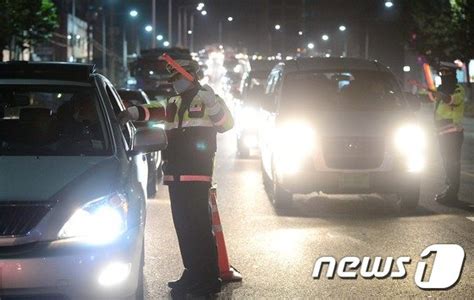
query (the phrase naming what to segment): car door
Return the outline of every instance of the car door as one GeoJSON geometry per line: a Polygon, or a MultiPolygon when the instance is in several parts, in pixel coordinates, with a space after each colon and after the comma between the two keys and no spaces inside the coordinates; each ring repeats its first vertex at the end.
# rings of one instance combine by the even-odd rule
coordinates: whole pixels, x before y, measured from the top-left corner
{"type": "MultiPolygon", "coordinates": [[[[136,170],[136,175],[138,180],[141,185],[146,197],[147,195],[148,169],[148,166],[146,154],[141,154],[133,156],[132,160],[133,166],[136,170]]],[[[125,106],[124,106],[122,101],[114,87],[110,83],[106,83],[106,91],[112,103],[115,114],[117,114],[125,110],[125,106]]],[[[130,148],[132,147],[134,133],[136,129],[132,123],[128,121],[128,123],[122,126],[122,138],[124,139],[124,143],[130,148]]]]}

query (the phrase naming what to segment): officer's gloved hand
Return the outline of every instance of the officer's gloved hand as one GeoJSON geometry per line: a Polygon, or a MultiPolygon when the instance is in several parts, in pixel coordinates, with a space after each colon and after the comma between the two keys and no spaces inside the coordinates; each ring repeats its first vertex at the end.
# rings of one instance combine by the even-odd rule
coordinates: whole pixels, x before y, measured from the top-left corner
{"type": "Polygon", "coordinates": [[[123,125],[130,121],[134,121],[138,120],[139,116],[139,112],[137,107],[135,106],[131,106],[124,111],[120,112],[117,117],[120,124],[123,125]]]}
{"type": "Polygon", "coordinates": [[[202,100],[206,107],[210,108],[215,106],[217,103],[217,98],[212,88],[207,85],[202,88],[200,95],[202,100]]]}

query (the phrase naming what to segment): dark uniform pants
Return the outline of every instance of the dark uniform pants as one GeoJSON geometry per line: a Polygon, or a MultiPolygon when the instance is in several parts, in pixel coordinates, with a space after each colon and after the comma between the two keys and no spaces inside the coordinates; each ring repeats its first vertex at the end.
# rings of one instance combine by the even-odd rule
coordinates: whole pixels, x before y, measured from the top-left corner
{"type": "Polygon", "coordinates": [[[169,184],[169,190],[171,205],[173,219],[177,235],[183,263],[185,268],[189,271],[192,279],[198,281],[209,281],[216,280],[219,276],[219,272],[217,262],[217,251],[215,239],[213,234],[208,196],[210,183],[202,182],[174,182],[169,184]]]}
{"type": "Polygon", "coordinates": [[[448,185],[447,194],[451,196],[457,196],[460,186],[461,158],[461,151],[464,138],[463,132],[456,132],[452,133],[449,133],[439,136],[440,153],[442,158],[446,176],[446,184],[448,185]]]}

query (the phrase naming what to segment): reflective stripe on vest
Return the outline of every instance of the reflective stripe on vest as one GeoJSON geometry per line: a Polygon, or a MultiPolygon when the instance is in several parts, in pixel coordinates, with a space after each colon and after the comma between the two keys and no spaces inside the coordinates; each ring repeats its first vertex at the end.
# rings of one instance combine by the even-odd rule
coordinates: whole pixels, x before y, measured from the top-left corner
{"type": "MultiPolygon", "coordinates": [[[[212,177],[211,176],[201,175],[180,175],[178,179],[180,179],[177,181],[184,182],[210,182],[212,181],[212,177]]],[[[166,182],[170,182],[175,181],[175,176],[171,175],[165,175],[162,179],[166,182]]]]}
{"type": "Polygon", "coordinates": [[[165,175],[164,174],[163,181],[167,182],[172,181],[174,181],[174,176],[170,175],[165,175]]]}
{"type": "Polygon", "coordinates": [[[210,182],[212,181],[212,177],[211,176],[199,175],[181,175],[179,178],[180,181],[193,182],[210,182]]]}
{"type": "Polygon", "coordinates": [[[439,135],[443,135],[445,134],[457,132],[461,132],[463,131],[463,127],[459,125],[454,124],[450,124],[445,126],[444,126],[439,129],[438,132],[439,135]]]}

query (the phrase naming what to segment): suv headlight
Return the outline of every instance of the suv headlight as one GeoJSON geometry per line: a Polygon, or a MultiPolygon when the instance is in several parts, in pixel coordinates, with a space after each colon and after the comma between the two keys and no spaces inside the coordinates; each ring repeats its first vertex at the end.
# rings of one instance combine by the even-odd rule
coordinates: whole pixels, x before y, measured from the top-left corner
{"type": "Polygon", "coordinates": [[[399,128],[395,134],[395,146],[399,153],[406,159],[407,167],[408,171],[413,172],[419,172],[424,168],[425,160],[426,136],[422,129],[416,125],[410,124],[399,128]]]}
{"type": "Polygon", "coordinates": [[[128,205],[125,196],[119,193],[114,194],[91,201],[87,203],[77,210],[74,213],[64,225],[57,236],[61,239],[74,238],[82,239],[88,242],[98,244],[105,244],[113,241],[127,230],[127,221],[128,205]]]}
{"type": "Polygon", "coordinates": [[[247,129],[251,129],[258,128],[260,124],[259,121],[259,113],[257,109],[252,107],[244,107],[240,112],[238,121],[242,128],[247,129]]]}
{"type": "Polygon", "coordinates": [[[308,157],[314,153],[315,143],[315,134],[313,129],[310,125],[303,122],[290,122],[278,127],[273,138],[274,139],[273,146],[276,160],[275,161],[277,169],[285,173],[295,173],[301,168],[302,164],[308,157]]]}

